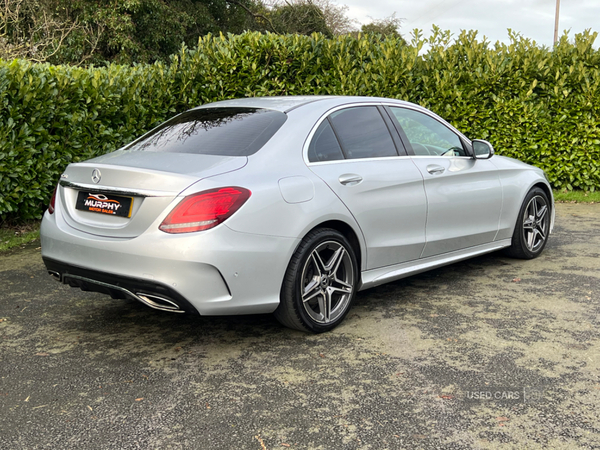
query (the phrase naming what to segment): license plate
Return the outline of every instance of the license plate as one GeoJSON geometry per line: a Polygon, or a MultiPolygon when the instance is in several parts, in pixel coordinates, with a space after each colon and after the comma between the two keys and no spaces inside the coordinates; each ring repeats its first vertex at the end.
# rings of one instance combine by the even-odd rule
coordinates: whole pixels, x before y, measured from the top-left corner
{"type": "Polygon", "coordinates": [[[131,212],[133,201],[133,197],[126,197],[109,194],[96,193],[85,191],[80,191],[77,198],[76,205],[77,210],[87,211],[107,215],[112,215],[129,218],[131,216],[131,212]]]}

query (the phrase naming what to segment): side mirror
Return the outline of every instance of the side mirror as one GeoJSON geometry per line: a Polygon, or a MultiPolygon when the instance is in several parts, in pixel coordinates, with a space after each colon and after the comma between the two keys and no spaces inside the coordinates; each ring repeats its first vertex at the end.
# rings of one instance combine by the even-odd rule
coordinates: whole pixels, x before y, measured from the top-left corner
{"type": "Polygon", "coordinates": [[[491,158],[494,154],[494,150],[492,145],[488,142],[484,140],[476,139],[472,141],[473,155],[474,159],[487,159],[491,158]]]}

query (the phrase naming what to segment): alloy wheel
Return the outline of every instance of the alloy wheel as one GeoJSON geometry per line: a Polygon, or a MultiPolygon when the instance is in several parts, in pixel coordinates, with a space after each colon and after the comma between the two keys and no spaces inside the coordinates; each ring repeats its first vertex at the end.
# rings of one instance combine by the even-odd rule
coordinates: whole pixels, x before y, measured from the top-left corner
{"type": "Polygon", "coordinates": [[[525,244],[528,250],[532,252],[535,252],[543,246],[546,240],[548,231],[548,219],[549,221],[548,206],[546,201],[541,195],[535,195],[529,202],[525,210],[523,221],[523,228],[525,244]]]}
{"type": "Polygon", "coordinates": [[[349,305],[354,289],[354,270],[352,260],[346,248],[337,241],[327,241],[318,245],[311,253],[307,259],[302,270],[301,287],[302,304],[306,312],[312,320],[320,324],[327,324],[334,321],[344,313],[349,305]]]}

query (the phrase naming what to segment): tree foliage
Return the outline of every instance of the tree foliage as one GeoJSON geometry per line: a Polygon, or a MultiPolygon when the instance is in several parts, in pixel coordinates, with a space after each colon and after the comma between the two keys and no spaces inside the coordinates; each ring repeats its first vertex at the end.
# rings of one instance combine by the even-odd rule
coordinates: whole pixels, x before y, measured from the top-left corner
{"type": "Polygon", "coordinates": [[[292,3],[285,3],[274,7],[269,14],[271,18],[275,31],[279,33],[309,35],[315,32],[321,33],[327,37],[333,37],[332,30],[329,28],[322,10],[310,0],[302,0],[292,3]]]}
{"type": "Polygon", "coordinates": [[[36,62],[49,62],[55,64],[89,64],[102,65],[112,62],[119,64],[165,62],[185,44],[188,48],[197,45],[199,37],[212,33],[237,34],[248,31],[274,32],[280,34],[310,34],[318,31],[328,37],[350,33],[356,28],[354,22],[347,17],[347,7],[338,5],[331,0],[77,0],[0,0],[0,57],[6,59],[21,58],[36,62]]]}
{"type": "Polygon", "coordinates": [[[258,0],[94,0],[0,0],[4,13],[0,17],[0,57],[7,59],[18,57],[38,62],[45,61],[57,64],[65,63],[69,64],[92,63],[99,65],[109,62],[124,63],[149,63],[159,60],[167,61],[170,55],[177,52],[182,45],[195,46],[199,37],[211,33],[241,33],[248,30],[267,30],[266,24],[254,12],[260,10],[258,0]]]}
{"type": "Polygon", "coordinates": [[[393,13],[392,15],[386,18],[373,21],[367,24],[362,25],[360,31],[364,34],[376,36],[382,39],[390,37],[396,38],[404,41],[399,31],[402,21],[402,19],[396,17],[396,13],[393,13]]]}
{"type": "Polygon", "coordinates": [[[37,62],[42,62],[54,58],[59,58],[59,54],[65,51],[65,47],[68,42],[78,36],[80,41],[79,47],[86,47],[87,51],[81,52],[70,61],[82,62],[90,57],[98,44],[99,36],[96,29],[82,22],[77,18],[70,20],[65,20],[65,10],[50,2],[44,4],[37,0],[0,0],[0,58],[9,59],[22,58],[37,62]]]}
{"type": "Polygon", "coordinates": [[[281,34],[294,33],[309,35],[313,32],[320,32],[328,36],[335,36],[347,34],[355,31],[356,23],[347,16],[348,7],[344,5],[339,5],[330,0],[265,0],[266,15],[274,18],[275,28],[271,30],[281,34]]]}

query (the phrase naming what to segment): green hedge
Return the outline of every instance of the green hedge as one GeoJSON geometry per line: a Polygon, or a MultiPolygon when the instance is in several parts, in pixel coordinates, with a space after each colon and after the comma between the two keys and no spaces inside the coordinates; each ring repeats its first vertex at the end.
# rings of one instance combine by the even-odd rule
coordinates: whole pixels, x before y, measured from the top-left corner
{"type": "Polygon", "coordinates": [[[248,96],[314,94],[362,95],[401,98],[428,107],[447,119],[469,136],[489,139],[500,154],[514,157],[543,168],[555,188],[594,190],[600,187],[600,52],[592,47],[597,33],[583,33],[570,42],[565,36],[554,49],[542,48],[519,36],[512,35],[510,45],[488,43],[478,40],[475,32],[464,32],[455,39],[437,28],[432,38],[426,41],[416,34],[408,46],[393,38],[381,41],[371,37],[354,38],[347,36],[329,39],[319,35],[308,36],[249,33],[238,35],[203,37],[196,49],[183,48],[168,64],[82,68],[33,64],[20,60],[0,62],[0,213],[3,218],[27,219],[40,217],[60,174],[67,164],[111,151],[176,113],[197,105],[221,99],[248,96]]]}

